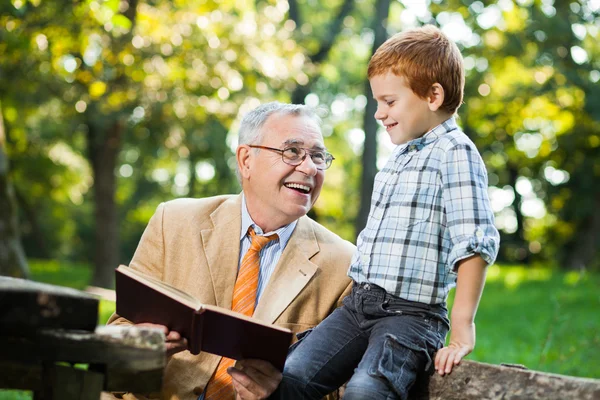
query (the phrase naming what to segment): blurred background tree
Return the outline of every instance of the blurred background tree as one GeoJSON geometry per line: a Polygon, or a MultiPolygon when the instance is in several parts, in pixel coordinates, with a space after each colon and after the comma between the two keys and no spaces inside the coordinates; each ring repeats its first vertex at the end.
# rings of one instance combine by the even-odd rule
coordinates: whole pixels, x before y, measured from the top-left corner
{"type": "Polygon", "coordinates": [[[8,161],[4,148],[5,142],[5,137],[4,126],[1,112],[0,114],[0,275],[25,278],[29,275],[25,256],[21,244],[18,228],[16,205],[13,188],[9,180],[8,161]]]}
{"type": "Polygon", "coordinates": [[[459,123],[480,149],[489,172],[490,196],[502,237],[500,261],[548,264],[567,269],[600,269],[600,216],[596,211],[600,205],[600,100],[597,88],[600,77],[600,3],[596,0],[403,1],[393,0],[338,0],[327,2],[308,0],[230,0],[193,2],[181,0],[87,0],[75,1],[11,0],[0,4],[0,100],[5,136],[4,150],[11,167],[8,177],[14,188],[23,247],[28,257],[94,263],[93,285],[111,287],[114,266],[129,261],[145,226],[158,203],[177,197],[237,193],[234,152],[240,116],[258,104],[273,100],[301,102],[326,109],[324,132],[326,144],[336,157],[312,216],[328,227],[353,242],[368,213],[373,177],[393,149],[387,135],[373,119],[374,105],[366,79],[366,65],[371,54],[387,37],[401,30],[426,23],[436,24],[461,47],[465,60],[467,84],[464,103],[459,110],[459,123]]]}

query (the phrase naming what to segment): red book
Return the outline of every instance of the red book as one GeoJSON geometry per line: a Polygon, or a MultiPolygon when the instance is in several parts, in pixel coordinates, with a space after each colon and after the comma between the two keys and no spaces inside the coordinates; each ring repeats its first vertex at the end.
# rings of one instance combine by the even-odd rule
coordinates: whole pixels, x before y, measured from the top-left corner
{"type": "Polygon", "coordinates": [[[281,371],[293,336],[291,331],[230,310],[213,305],[203,304],[190,295],[172,286],[129,267],[122,265],[116,269],[116,314],[135,323],[152,323],[164,325],[170,329],[178,332],[188,340],[188,349],[193,354],[198,354],[202,351],[234,359],[260,359],[268,361],[281,371]]]}

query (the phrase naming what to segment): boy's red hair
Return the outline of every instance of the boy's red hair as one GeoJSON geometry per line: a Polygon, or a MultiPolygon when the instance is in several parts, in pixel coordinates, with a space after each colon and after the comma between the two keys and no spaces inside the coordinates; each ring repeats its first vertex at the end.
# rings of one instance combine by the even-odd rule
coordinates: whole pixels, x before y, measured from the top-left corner
{"type": "Polygon", "coordinates": [[[403,77],[407,80],[409,86],[416,95],[422,98],[426,98],[432,85],[437,82],[444,88],[444,100],[441,109],[453,115],[462,103],[465,79],[463,60],[460,51],[454,42],[449,39],[437,28],[431,25],[426,25],[422,27],[395,34],[379,47],[371,59],[368,66],[368,79],[391,72],[395,75],[403,77]]]}

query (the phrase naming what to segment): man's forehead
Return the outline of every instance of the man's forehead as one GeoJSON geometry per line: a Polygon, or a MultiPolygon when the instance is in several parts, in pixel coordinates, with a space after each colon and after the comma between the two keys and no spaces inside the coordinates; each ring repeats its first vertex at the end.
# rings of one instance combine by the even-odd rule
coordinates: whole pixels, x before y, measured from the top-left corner
{"type": "Polygon", "coordinates": [[[285,115],[273,115],[267,121],[264,127],[266,135],[280,141],[280,145],[300,145],[304,147],[324,148],[323,138],[318,122],[307,116],[285,115]]]}

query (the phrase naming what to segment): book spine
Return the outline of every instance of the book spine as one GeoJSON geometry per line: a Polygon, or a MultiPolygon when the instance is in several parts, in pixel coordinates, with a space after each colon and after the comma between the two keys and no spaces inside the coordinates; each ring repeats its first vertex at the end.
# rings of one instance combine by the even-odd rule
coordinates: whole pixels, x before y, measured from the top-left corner
{"type": "Polygon", "coordinates": [[[203,315],[202,311],[195,311],[192,318],[192,325],[190,329],[189,345],[189,349],[190,353],[194,355],[198,355],[201,351],[202,345],[202,341],[203,315]]]}

